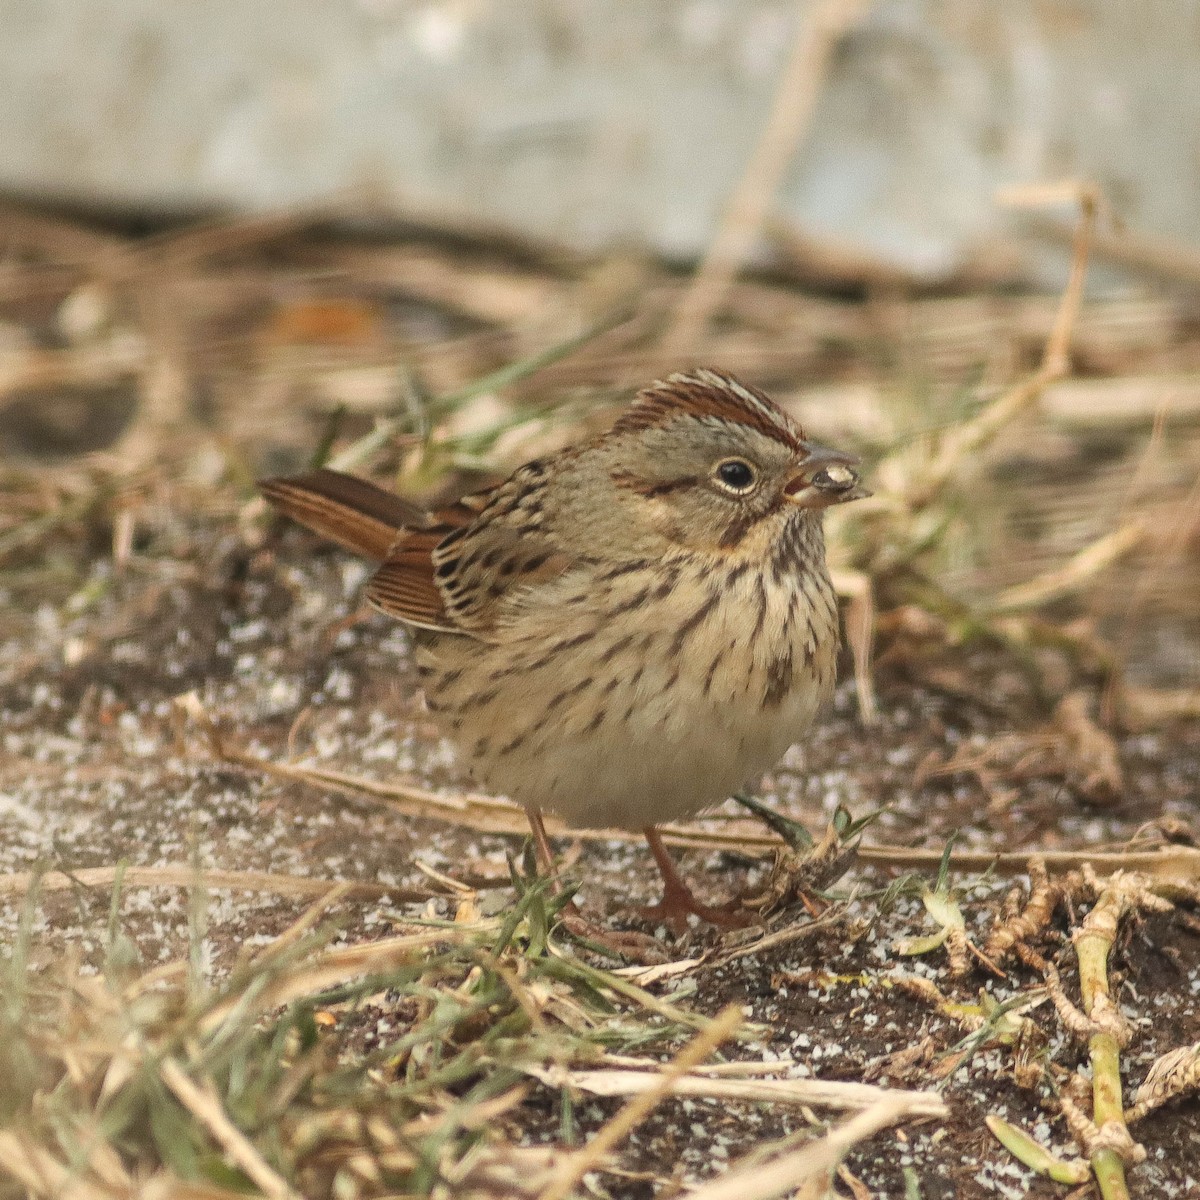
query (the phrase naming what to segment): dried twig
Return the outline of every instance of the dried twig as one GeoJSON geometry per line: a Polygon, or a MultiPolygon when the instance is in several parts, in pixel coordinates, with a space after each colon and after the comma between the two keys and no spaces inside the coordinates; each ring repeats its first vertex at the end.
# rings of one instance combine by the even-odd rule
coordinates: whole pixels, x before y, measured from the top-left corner
{"type": "MultiPolygon", "coordinates": [[[[739,1079],[713,1078],[707,1073],[692,1072],[676,1077],[668,1091],[670,1095],[718,1101],[817,1106],[843,1110],[866,1109],[889,1097],[902,1097],[914,1116],[945,1117],[948,1111],[944,1100],[935,1092],[896,1091],[859,1083],[810,1079],[739,1079]]],[[[571,1070],[531,1068],[529,1074],[552,1087],[570,1086],[593,1095],[605,1097],[639,1095],[658,1086],[661,1063],[646,1063],[647,1070],[571,1070]]],[[[729,1064],[744,1070],[747,1064],[729,1064]]]]}
{"type": "Polygon", "coordinates": [[[905,503],[914,510],[928,507],[954,476],[962,462],[992,441],[999,432],[1036,403],[1050,384],[1066,376],[1070,369],[1070,342],[1078,318],[1096,214],[1096,197],[1093,189],[1082,187],[1075,190],[1082,214],[1076,230],[1070,276],[1061,297],[1053,328],[1046,344],[1041,364],[1036,372],[994,400],[972,419],[957,426],[943,437],[934,456],[906,489],[905,503]]]}
{"type": "Polygon", "coordinates": [[[116,867],[83,868],[71,871],[21,872],[0,876],[0,895],[23,895],[36,884],[41,891],[60,891],[78,887],[93,888],[112,887],[119,879],[123,887],[151,887],[225,889],[301,897],[320,897],[334,889],[344,889],[343,894],[366,898],[392,897],[398,900],[423,901],[429,898],[429,890],[362,882],[330,880],[278,873],[222,870],[198,870],[189,866],[143,867],[116,867]]]}
{"type": "MultiPolygon", "coordinates": [[[[1123,228],[1118,231],[1098,230],[1094,238],[1093,253],[1098,259],[1147,275],[1169,281],[1178,281],[1190,284],[1200,284],[1200,247],[1182,240],[1146,234],[1123,228]]],[[[1028,221],[1031,233],[1070,245],[1075,232],[1068,223],[1035,216],[1028,221]]]]}
{"type": "Polygon", "coordinates": [[[846,569],[832,569],[831,575],[837,595],[847,600],[845,619],[846,640],[851,649],[859,714],[864,725],[872,725],[878,720],[879,713],[871,667],[871,659],[875,620],[874,592],[871,577],[865,572],[846,569]]]}
{"type": "Polygon", "coordinates": [[[1032,609],[1066,597],[1093,583],[1096,577],[1134,549],[1142,542],[1146,532],[1143,522],[1136,519],[1130,521],[1086,546],[1057,568],[1002,591],[990,605],[994,612],[1003,613],[1032,609]]]}
{"type": "Polygon", "coordinates": [[[78,1173],[60,1162],[46,1148],[36,1145],[29,1136],[13,1130],[0,1130],[0,1168],[27,1190],[26,1195],[47,1200],[119,1200],[123,1193],[78,1177],[78,1173]]]}
{"type": "MultiPolygon", "coordinates": [[[[274,762],[240,749],[221,736],[208,743],[217,759],[283,779],[383,800],[408,815],[447,821],[463,827],[500,835],[528,837],[528,823],[522,809],[508,801],[474,794],[447,796],[404,783],[391,784],[328,769],[274,762]]],[[[1200,848],[1172,844],[1149,850],[1017,852],[954,851],[949,858],[950,868],[960,871],[994,871],[1015,874],[1027,872],[1032,858],[1040,858],[1049,870],[1056,873],[1077,869],[1086,862],[1102,875],[1121,869],[1137,871],[1158,879],[1192,880],[1200,876],[1200,848]]],[[[663,825],[664,840],[675,847],[712,850],[735,849],[743,853],[773,853],[781,844],[776,835],[764,834],[750,824],[721,832],[676,825],[663,825]]],[[[938,867],[943,852],[899,846],[862,844],[855,849],[860,862],[918,870],[938,867]]],[[[641,835],[625,830],[571,829],[570,836],[585,841],[641,841],[641,835]]],[[[563,824],[547,813],[546,826],[553,835],[566,831],[563,824]]]]}
{"type": "Polygon", "coordinates": [[[285,1005],[298,998],[331,989],[354,979],[386,973],[436,946],[470,942],[499,928],[500,922],[494,919],[483,919],[472,924],[450,926],[327,950],[309,963],[267,983],[256,992],[251,1003],[241,1000],[231,1000],[218,1003],[205,1014],[200,1026],[206,1030],[217,1028],[239,1005],[248,1016],[285,1005]]]}
{"type": "Polygon", "coordinates": [[[686,356],[721,303],[736,274],[754,246],[787,169],[807,129],[825,81],[832,55],[842,37],[863,17],[870,0],[807,0],[796,6],[798,27],[769,117],[750,160],[728,204],[720,226],[681,303],[663,345],[675,356],[686,356]]]}

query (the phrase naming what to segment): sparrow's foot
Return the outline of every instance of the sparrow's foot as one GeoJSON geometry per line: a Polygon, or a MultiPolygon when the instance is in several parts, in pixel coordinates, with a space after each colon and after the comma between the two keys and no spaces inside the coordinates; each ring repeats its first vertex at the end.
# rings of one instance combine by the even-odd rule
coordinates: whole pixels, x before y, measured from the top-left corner
{"type": "Polygon", "coordinates": [[[645,920],[666,924],[678,937],[687,931],[688,915],[694,915],[708,923],[721,928],[734,928],[746,925],[752,919],[736,901],[728,905],[712,906],[705,904],[696,897],[680,874],[663,841],[660,831],[652,825],[643,829],[651,852],[658,866],[664,882],[663,899],[654,905],[637,910],[645,920]]]}
{"type": "Polygon", "coordinates": [[[667,879],[663,898],[655,904],[637,909],[638,915],[646,921],[657,924],[664,924],[679,937],[688,930],[688,917],[694,915],[703,921],[720,928],[740,928],[750,923],[754,918],[735,901],[725,905],[714,906],[703,903],[685,886],[680,886],[667,879]]]}
{"type": "Polygon", "coordinates": [[[609,954],[639,964],[650,965],[665,962],[669,957],[662,942],[654,937],[634,931],[612,930],[583,915],[572,901],[562,911],[559,922],[574,937],[586,945],[590,944],[609,954]]]}

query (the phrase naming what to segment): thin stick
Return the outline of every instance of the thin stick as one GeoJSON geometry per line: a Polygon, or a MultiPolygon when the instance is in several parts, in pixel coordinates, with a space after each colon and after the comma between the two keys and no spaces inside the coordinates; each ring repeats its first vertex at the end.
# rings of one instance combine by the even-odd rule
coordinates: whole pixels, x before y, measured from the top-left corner
{"type": "Polygon", "coordinates": [[[342,883],[336,885],[309,905],[291,925],[269,943],[261,953],[254,958],[256,965],[263,966],[279,956],[286,948],[294,944],[313,928],[324,914],[338,903],[352,894],[353,884],[342,883]]]}
{"type": "Polygon", "coordinates": [[[549,841],[543,816],[541,810],[535,806],[526,809],[529,824],[531,828],[537,853],[542,869],[548,878],[554,878],[554,856],[549,841]]]}
{"type": "Polygon", "coordinates": [[[79,1167],[69,1168],[44,1149],[34,1143],[31,1135],[0,1129],[0,1171],[7,1172],[7,1177],[25,1188],[24,1196],[45,1197],[49,1200],[115,1200],[115,1193],[109,1187],[98,1185],[82,1177],[79,1167]]]}
{"type": "Polygon", "coordinates": [[[1076,232],[1071,270],[1039,368],[1029,377],[995,399],[973,418],[958,426],[944,437],[935,456],[909,489],[906,501],[912,509],[925,508],[940,494],[965,458],[992,441],[1000,431],[1037,402],[1050,384],[1066,376],[1070,369],[1070,343],[1080,310],[1090,248],[1095,225],[1097,205],[1095,190],[1086,186],[1076,186],[1075,191],[1082,212],[1076,232]]]}
{"type": "MultiPolygon", "coordinates": [[[[955,851],[949,857],[950,870],[979,872],[989,870],[1004,874],[1027,873],[1031,859],[1040,859],[1052,875],[1078,869],[1089,863],[1099,875],[1111,874],[1119,870],[1137,871],[1158,879],[1178,878],[1191,881],[1200,876],[1200,848],[1172,845],[1156,850],[1101,851],[1078,850],[993,853],[985,851],[955,851]]],[[[944,857],[943,851],[880,845],[859,847],[856,853],[860,861],[909,869],[927,869],[937,867],[944,857]]]]}
{"type": "MultiPolygon", "coordinates": [[[[385,974],[411,962],[417,956],[435,946],[466,943],[495,931],[501,925],[497,919],[487,918],[468,924],[439,928],[336,948],[324,952],[311,962],[269,983],[254,994],[250,1002],[245,997],[223,1000],[207,1011],[200,1020],[200,1029],[205,1032],[215,1029],[241,1006],[243,1013],[264,1012],[281,1007],[301,997],[310,996],[340,986],[352,979],[385,974]]],[[[152,981],[163,976],[164,967],[147,973],[146,979],[152,981]]]]}
{"type": "MultiPolygon", "coordinates": [[[[272,762],[219,742],[211,746],[218,759],[313,786],[328,787],[354,795],[380,798],[409,815],[443,820],[467,828],[503,836],[528,836],[528,820],[524,810],[508,801],[477,795],[458,797],[441,796],[407,784],[390,784],[318,768],[306,768],[272,762]]],[[[1031,858],[1040,857],[1052,872],[1073,870],[1088,862],[1102,876],[1121,869],[1138,871],[1156,878],[1200,878],[1200,848],[1170,845],[1157,849],[1097,850],[1084,849],[1044,852],[955,851],[949,859],[951,869],[959,871],[994,870],[1003,873],[1026,873],[1031,858]]],[[[736,848],[743,853],[775,851],[781,844],[779,837],[744,827],[718,832],[665,824],[658,827],[667,845],[696,849],[736,848]]],[[[943,858],[942,850],[864,843],[855,850],[860,862],[912,869],[936,868],[943,858]]],[[[629,830],[571,829],[571,836],[583,841],[641,841],[642,835],[629,830]]],[[[566,828],[552,814],[545,824],[552,833],[566,828]]]]}
{"type": "Polygon", "coordinates": [[[1101,573],[1141,543],[1147,531],[1142,521],[1134,519],[1087,545],[1060,566],[1001,592],[991,606],[993,611],[1005,613],[1034,608],[1069,595],[1090,583],[1101,573]]]}
{"type": "Polygon", "coordinates": [[[843,36],[865,14],[870,0],[807,0],[797,5],[797,30],[768,120],[747,166],[728,203],[722,222],[682,301],[663,344],[672,355],[684,354],[691,348],[723,300],[735,276],[754,247],[787,170],[809,126],[834,51],[843,36]]]}
{"type": "Polygon", "coordinates": [[[670,1093],[675,1082],[710,1055],[718,1046],[734,1034],[744,1020],[741,1006],[729,1004],[659,1073],[653,1088],[635,1095],[597,1133],[583,1148],[568,1158],[539,1196],[539,1200],[564,1200],[587,1172],[597,1167],[609,1152],[635,1128],[670,1093]]]}
{"type": "Polygon", "coordinates": [[[1080,184],[1076,190],[1082,218],[1077,224],[1073,241],[1070,273],[1052,331],[1044,352],[1043,366],[1062,375],[1068,374],[1070,367],[1069,354],[1071,338],[1079,316],[1091,247],[1093,242],[1099,204],[1097,189],[1091,184],[1080,184]]]}
{"type": "Polygon", "coordinates": [[[871,662],[875,622],[874,590],[870,575],[862,571],[845,568],[830,570],[836,593],[848,601],[845,623],[847,641],[851,649],[860,721],[865,725],[873,725],[878,718],[878,709],[871,668],[871,662]]]}
{"type": "MultiPolygon", "coordinates": [[[[1200,247],[1193,243],[1123,229],[1118,232],[1098,232],[1093,245],[1093,254],[1099,259],[1164,280],[1182,281],[1193,284],[1200,283],[1200,247]]],[[[1046,218],[1033,218],[1029,223],[1029,230],[1036,237],[1044,237],[1070,244],[1076,232],[1070,224],[1046,218]]]]}

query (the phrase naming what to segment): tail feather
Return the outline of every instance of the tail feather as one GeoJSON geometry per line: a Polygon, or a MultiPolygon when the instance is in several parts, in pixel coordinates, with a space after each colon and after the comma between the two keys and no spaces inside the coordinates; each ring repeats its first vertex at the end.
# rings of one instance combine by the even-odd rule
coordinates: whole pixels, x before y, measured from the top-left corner
{"type": "Polygon", "coordinates": [[[386,559],[403,527],[425,527],[430,519],[421,510],[399,497],[357,477],[322,468],[294,476],[259,480],[259,490],[275,508],[321,535],[356,553],[377,560],[386,559]]]}

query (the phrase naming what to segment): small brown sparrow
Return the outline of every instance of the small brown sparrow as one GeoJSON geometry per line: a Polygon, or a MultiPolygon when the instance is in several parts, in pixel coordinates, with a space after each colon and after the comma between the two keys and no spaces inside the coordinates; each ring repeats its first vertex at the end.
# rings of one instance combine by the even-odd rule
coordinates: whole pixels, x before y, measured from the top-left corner
{"type": "Polygon", "coordinates": [[[371,605],[409,625],[428,705],[485,786],[525,806],[544,865],[551,863],[541,810],[555,811],[571,826],[642,829],[665,881],[665,899],[650,911],[678,926],[691,913],[724,924],[727,911],[700,904],[679,874],[655,826],[714,806],[773,766],[805,729],[834,686],[839,634],[838,611],[825,560],[821,513],[828,506],[862,497],[853,456],[811,444],[793,421],[764,394],[714,370],[673,375],[644,389],[607,434],[524,465],[503,483],[429,514],[359,478],[325,470],[261,482],[262,492],[278,509],[351,550],[382,561],[365,592],[371,605]]]}

